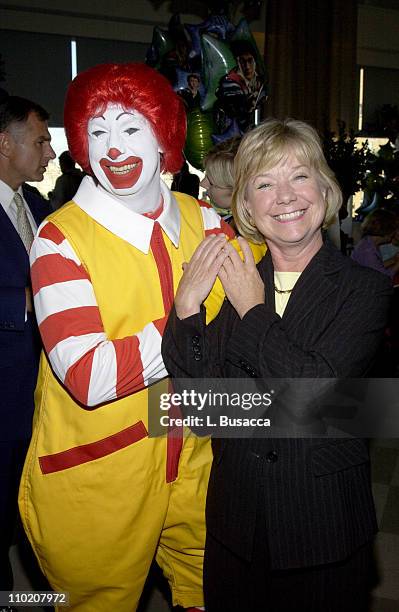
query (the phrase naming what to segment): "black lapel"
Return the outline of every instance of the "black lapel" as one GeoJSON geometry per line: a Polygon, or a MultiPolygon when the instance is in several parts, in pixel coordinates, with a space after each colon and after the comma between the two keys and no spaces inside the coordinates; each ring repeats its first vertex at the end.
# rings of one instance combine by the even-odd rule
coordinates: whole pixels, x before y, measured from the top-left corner
{"type": "Polygon", "coordinates": [[[314,257],[302,273],[296,284],[289,300],[283,316],[284,325],[286,328],[297,327],[304,318],[309,316],[310,313],[317,308],[320,303],[327,299],[329,295],[333,294],[337,287],[336,282],[336,272],[343,266],[343,257],[339,251],[333,246],[326,243],[314,257]]]}
{"type": "Polygon", "coordinates": [[[8,216],[4,210],[3,206],[0,205],[0,239],[4,245],[7,255],[9,259],[19,263],[24,267],[28,266],[29,259],[24,245],[17,231],[8,216]]]}
{"type": "Polygon", "coordinates": [[[269,308],[275,312],[274,282],[274,272],[273,263],[271,257],[269,249],[264,257],[258,265],[258,269],[264,283],[265,287],[265,305],[269,308]]]}

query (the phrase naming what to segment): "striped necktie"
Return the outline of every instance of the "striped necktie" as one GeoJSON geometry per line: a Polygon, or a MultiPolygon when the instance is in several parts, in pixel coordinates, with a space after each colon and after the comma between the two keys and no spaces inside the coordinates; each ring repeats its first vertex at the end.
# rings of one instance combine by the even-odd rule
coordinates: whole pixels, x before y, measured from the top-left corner
{"type": "Polygon", "coordinates": [[[28,253],[29,253],[30,248],[34,237],[32,228],[29,221],[23,199],[19,193],[15,193],[13,200],[17,208],[17,229],[21,239],[28,253]]]}

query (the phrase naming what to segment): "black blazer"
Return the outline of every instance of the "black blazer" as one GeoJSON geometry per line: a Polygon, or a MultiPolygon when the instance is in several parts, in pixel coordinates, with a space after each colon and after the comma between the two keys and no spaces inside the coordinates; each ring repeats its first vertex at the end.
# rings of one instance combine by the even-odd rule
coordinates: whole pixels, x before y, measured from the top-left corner
{"type": "MultiPolygon", "coordinates": [[[[179,321],[173,308],[163,339],[163,358],[173,377],[261,377],[314,378],[361,377],[367,375],[382,339],[392,290],[389,279],[380,273],[357,265],[330,245],[325,244],[305,269],[296,284],[282,318],[275,313],[272,260],[269,251],[258,265],[265,287],[265,304],[253,307],[241,321],[227,300],[217,319],[206,328],[204,313],[179,321]]],[[[303,567],[342,560],[372,537],[377,528],[371,489],[367,441],[358,439],[287,439],[219,440],[215,445],[215,456],[209,484],[207,504],[207,527],[210,533],[238,555],[247,559],[251,558],[257,508],[257,497],[260,484],[264,482],[268,502],[261,512],[268,528],[268,543],[272,567],[276,569],[303,567]]]]}
{"type": "MultiPolygon", "coordinates": [[[[27,440],[31,434],[31,424],[34,406],[33,395],[36,382],[41,344],[34,315],[29,312],[25,323],[25,287],[30,285],[29,257],[18,234],[2,206],[0,206],[0,440],[27,440]]],[[[38,226],[50,211],[47,201],[24,189],[24,196],[38,226]]]]}

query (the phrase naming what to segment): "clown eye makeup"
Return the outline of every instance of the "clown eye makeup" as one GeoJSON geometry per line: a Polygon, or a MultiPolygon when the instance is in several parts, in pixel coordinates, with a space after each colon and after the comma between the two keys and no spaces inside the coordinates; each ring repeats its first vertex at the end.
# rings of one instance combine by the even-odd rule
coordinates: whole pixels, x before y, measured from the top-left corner
{"type": "Polygon", "coordinates": [[[133,196],[139,192],[143,193],[150,188],[150,183],[156,179],[160,164],[159,153],[159,143],[154,135],[150,124],[145,117],[135,110],[127,111],[119,105],[110,104],[99,114],[88,121],[88,129],[89,159],[93,173],[104,188],[111,193],[133,196]]]}

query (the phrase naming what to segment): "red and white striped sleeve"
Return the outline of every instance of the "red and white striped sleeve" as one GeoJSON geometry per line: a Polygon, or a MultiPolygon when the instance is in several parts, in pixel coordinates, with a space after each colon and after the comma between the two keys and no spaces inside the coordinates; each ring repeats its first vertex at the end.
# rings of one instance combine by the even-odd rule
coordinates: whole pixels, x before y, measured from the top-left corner
{"type": "Polygon", "coordinates": [[[205,232],[205,236],[212,234],[225,233],[229,239],[235,238],[235,233],[231,226],[223,220],[221,218],[216,212],[211,205],[206,202],[202,200],[199,200],[200,208],[205,232]]]}
{"type": "Polygon", "coordinates": [[[93,406],[128,395],[145,387],[153,380],[165,377],[167,373],[161,355],[161,340],[167,317],[149,323],[137,334],[111,341],[106,336],[90,277],[69,242],[53,223],[45,221],[40,227],[31,249],[31,274],[36,316],[45,349],[54,372],[74,397],[85,406],[93,406]]]}

